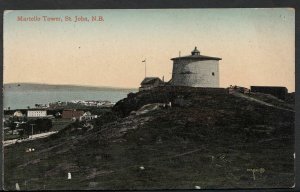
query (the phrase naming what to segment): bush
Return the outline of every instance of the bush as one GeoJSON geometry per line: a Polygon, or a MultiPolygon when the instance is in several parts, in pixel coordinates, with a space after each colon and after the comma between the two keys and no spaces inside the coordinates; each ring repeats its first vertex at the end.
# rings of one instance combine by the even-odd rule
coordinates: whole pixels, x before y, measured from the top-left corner
{"type": "Polygon", "coordinates": [[[42,132],[46,132],[50,130],[52,127],[52,121],[49,119],[37,119],[35,120],[30,120],[25,124],[20,124],[20,128],[23,129],[26,134],[32,134],[32,130],[34,134],[42,132]]]}
{"type": "Polygon", "coordinates": [[[112,122],[118,119],[118,117],[115,113],[111,112],[106,112],[98,118],[96,120],[95,118],[93,122],[94,126],[95,126],[99,127],[107,123],[112,122]]]}

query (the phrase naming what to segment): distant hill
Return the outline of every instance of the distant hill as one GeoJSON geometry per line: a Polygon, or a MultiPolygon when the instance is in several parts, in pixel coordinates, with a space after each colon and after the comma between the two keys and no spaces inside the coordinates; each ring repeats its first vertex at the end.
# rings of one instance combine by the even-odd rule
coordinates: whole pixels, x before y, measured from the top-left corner
{"type": "Polygon", "coordinates": [[[84,91],[82,90],[91,91],[103,91],[107,90],[112,91],[116,90],[117,91],[123,90],[126,91],[130,90],[131,91],[136,91],[137,89],[131,88],[127,88],[107,87],[95,87],[91,86],[71,85],[57,85],[45,84],[25,83],[7,83],[9,84],[4,84],[4,91],[55,91],[59,90],[78,91],[84,91]]]}

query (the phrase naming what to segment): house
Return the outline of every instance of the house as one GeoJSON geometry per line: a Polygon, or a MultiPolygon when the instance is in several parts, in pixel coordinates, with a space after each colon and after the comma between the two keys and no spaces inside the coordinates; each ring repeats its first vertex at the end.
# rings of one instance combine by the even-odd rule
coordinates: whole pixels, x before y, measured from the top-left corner
{"type": "Polygon", "coordinates": [[[63,115],[59,112],[57,112],[54,114],[55,118],[61,118],[62,116],[63,115]]]}
{"type": "Polygon", "coordinates": [[[80,115],[79,121],[83,121],[90,120],[97,118],[97,115],[93,115],[88,111],[86,112],[81,116],[80,115]]]}
{"type": "Polygon", "coordinates": [[[47,111],[45,110],[28,110],[27,113],[27,117],[30,118],[36,118],[47,117],[47,111]]]}
{"type": "Polygon", "coordinates": [[[195,46],[195,49],[191,53],[191,55],[183,56],[176,57],[171,59],[173,62],[172,80],[171,83],[174,86],[178,86],[201,87],[212,87],[216,88],[219,87],[219,61],[222,58],[201,55],[199,50],[195,46]]]}
{"type": "Polygon", "coordinates": [[[35,107],[38,108],[48,108],[50,106],[46,104],[35,104],[35,107]]]}
{"type": "Polygon", "coordinates": [[[79,119],[81,115],[82,116],[84,113],[85,112],[80,110],[78,111],[75,109],[66,109],[64,110],[63,110],[62,114],[62,118],[67,119],[79,119]]]}
{"type": "Polygon", "coordinates": [[[91,101],[86,101],[85,100],[84,105],[89,106],[97,106],[98,101],[90,100],[91,101]]]}
{"type": "Polygon", "coordinates": [[[156,77],[145,77],[145,78],[141,83],[141,88],[140,86],[139,91],[148,90],[153,88],[156,87],[164,85],[164,83],[160,78],[156,77]]]}
{"type": "Polygon", "coordinates": [[[251,92],[261,92],[259,93],[269,94],[274,96],[280,99],[285,100],[288,92],[288,89],[286,87],[272,86],[251,86],[251,92]]]}
{"type": "Polygon", "coordinates": [[[91,116],[92,115],[91,112],[88,111],[84,113],[83,116],[91,116]]]}
{"type": "Polygon", "coordinates": [[[97,107],[111,107],[116,103],[113,103],[109,101],[100,101],[97,103],[97,107]]]}
{"type": "Polygon", "coordinates": [[[25,115],[20,111],[15,111],[13,115],[15,117],[23,117],[25,115]]]}

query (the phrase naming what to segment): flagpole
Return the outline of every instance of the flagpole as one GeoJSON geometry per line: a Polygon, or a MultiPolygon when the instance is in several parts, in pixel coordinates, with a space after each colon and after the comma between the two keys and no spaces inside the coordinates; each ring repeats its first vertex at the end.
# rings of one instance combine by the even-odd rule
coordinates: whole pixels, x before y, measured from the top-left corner
{"type": "Polygon", "coordinates": [[[145,62],[145,79],[146,77],[146,59],[141,62],[145,62]]]}
{"type": "Polygon", "coordinates": [[[145,79],[146,77],[146,58],[145,60],[145,79]]]}

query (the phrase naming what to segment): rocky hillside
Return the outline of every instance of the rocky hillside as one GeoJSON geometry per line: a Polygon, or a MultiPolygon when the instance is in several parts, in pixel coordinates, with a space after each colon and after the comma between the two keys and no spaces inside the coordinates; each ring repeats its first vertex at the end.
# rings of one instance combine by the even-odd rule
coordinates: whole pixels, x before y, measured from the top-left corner
{"type": "Polygon", "coordinates": [[[292,106],[269,96],[259,95],[252,95],[228,94],[227,89],[213,89],[176,87],[164,87],[132,94],[117,103],[111,112],[106,113],[93,123],[95,127],[86,129],[79,123],[74,123],[57,134],[45,139],[13,145],[5,148],[5,189],[15,189],[15,183],[19,183],[21,189],[169,189],[220,188],[229,188],[292,187],[294,183],[294,112],[292,106]],[[29,147],[34,147],[36,151],[29,153],[24,151],[29,147]],[[69,171],[72,175],[72,180],[66,179],[69,171]]]}

